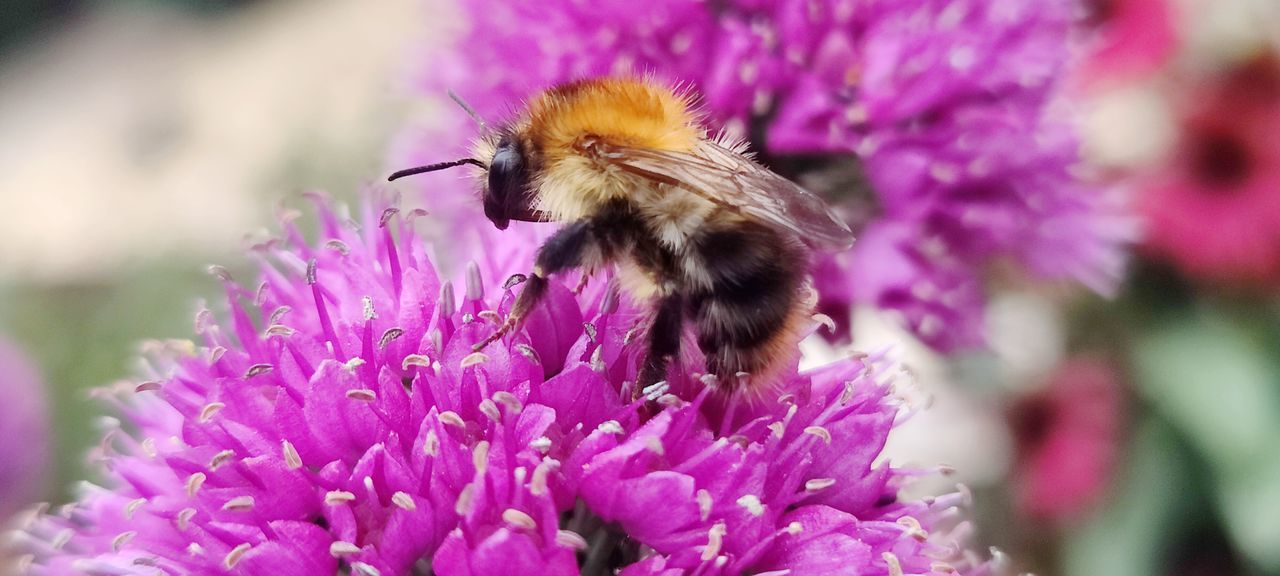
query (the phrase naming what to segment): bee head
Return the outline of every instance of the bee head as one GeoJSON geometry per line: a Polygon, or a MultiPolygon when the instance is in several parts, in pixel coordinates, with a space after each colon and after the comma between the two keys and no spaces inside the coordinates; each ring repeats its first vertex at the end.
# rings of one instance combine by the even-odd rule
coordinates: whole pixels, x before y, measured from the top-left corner
{"type": "Polygon", "coordinates": [[[407,176],[440,170],[465,164],[470,164],[486,169],[483,189],[483,205],[485,216],[500,230],[505,230],[512,220],[536,222],[546,220],[545,215],[534,208],[529,184],[530,180],[526,159],[519,140],[510,136],[502,136],[492,148],[493,154],[487,163],[474,158],[467,158],[401,170],[392,174],[387,180],[392,181],[407,176]]]}
{"type": "Polygon", "coordinates": [[[528,176],[519,140],[504,135],[499,141],[488,167],[487,180],[483,197],[483,206],[486,217],[500,230],[506,229],[511,219],[526,220],[523,216],[529,212],[528,176]]]}

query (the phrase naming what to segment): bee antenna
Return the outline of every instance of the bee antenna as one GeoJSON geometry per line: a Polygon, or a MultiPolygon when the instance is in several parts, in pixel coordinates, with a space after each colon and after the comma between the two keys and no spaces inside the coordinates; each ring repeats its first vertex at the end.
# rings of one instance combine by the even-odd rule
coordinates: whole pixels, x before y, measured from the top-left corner
{"type": "Polygon", "coordinates": [[[400,170],[390,175],[387,180],[392,181],[408,176],[441,170],[466,164],[471,164],[482,168],[486,168],[485,164],[473,158],[465,158],[459,160],[432,164],[400,170]]]}
{"type": "Polygon", "coordinates": [[[451,88],[448,92],[449,97],[473,119],[483,133],[488,133],[489,129],[488,125],[479,114],[454,91],[451,88]]]}

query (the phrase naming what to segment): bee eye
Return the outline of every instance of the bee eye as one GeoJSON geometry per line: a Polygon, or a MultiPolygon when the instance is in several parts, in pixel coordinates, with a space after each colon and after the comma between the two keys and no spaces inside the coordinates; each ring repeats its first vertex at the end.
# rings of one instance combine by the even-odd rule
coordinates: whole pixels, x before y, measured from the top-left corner
{"type": "Polygon", "coordinates": [[[522,182],[523,163],[519,153],[514,146],[505,146],[499,148],[490,163],[488,174],[488,191],[502,201],[521,193],[522,182]]]}
{"type": "Polygon", "coordinates": [[[498,229],[505,229],[511,219],[517,212],[525,197],[525,173],[523,160],[518,143],[505,138],[499,144],[497,150],[490,162],[488,172],[488,184],[484,199],[484,209],[486,215],[498,229]]]}

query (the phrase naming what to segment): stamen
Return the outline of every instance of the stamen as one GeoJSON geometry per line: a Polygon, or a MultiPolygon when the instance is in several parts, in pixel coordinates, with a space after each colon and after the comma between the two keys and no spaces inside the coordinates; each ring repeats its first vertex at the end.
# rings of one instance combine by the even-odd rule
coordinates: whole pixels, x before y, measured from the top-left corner
{"type": "Polygon", "coordinates": [[[831,445],[832,437],[829,431],[825,428],[821,426],[809,426],[804,429],[805,433],[813,435],[823,440],[824,444],[831,445]]]}
{"type": "Polygon", "coordinates": [[[334,558],[341,558],[347,556],[358,554],[363,551],[361,548],[352,543],[343,541],[335,541],[330,544],[329,551],[334,558]]]}
{"type": "Polygon", "coordinates": [[[324,500],[325,504],[329,506],[339,506],[355,500],[356,496],[351,492],[338,490],[334,490],[326,493],[324,500]]]}
{"type": "Polygon", "coordinates": [[[482,440],[473,448],[473,466],[478,474],[484,474],[487,469],[487,462],[490,445],[488,441],[482,440]]]}
{"type": "Polygon", "coordinates": [[[248,379],[271,372],[274,368],[273,365],[266,363],[262,363],[258,364],[254,364],[247,369],[244,375],[244,379],[248,379]]]}
{"type": "Polygon", "coordinates": [[[124,509],[124,518],[127,520],[131,520],[139,508],[147,502],[147,498],[139,498],[129,502],[124,509]]]}
{"type": "Polygon", "coordinates": [[[325,248],[332,250],[343,256],[347,256],[350,252],[349,246],[344,242],[338,239],[329,239],[324,245],[325,248]]]}
{"type": "Polygon", "coordinates": [[[232,450],[224,450],[212,457],[208,466],[211,471],[219,468],[235,456],[235,452],[232,450]]]}
{"type": "Polygon", "coordinates": [[[427,434],[424,440],[423,449],[425,454],[432,457],[438,456],[440,449],[440,441],[434,430],[428,430],[427,434]]]}
{"type": "Polygon", "coordinates": [[[473,484],[467,484],[461,491],[455,504],[455,513],[462,517],[466,515],[471,511],[474,486],[473,484]]]}
{"type": "Polygon", "coordinates": [[[482,352],[473,352],[461,360],[460,367],[464,369],[468,367],[487,362],[489,361],[490,357],[482,352]]]}
{"type": "Polygon", "coordinates": [[[405,356],[402,362],[402,369],[407,370],[411,367],[431,367],[431,360],[428,356],[419,354],[411,354],[406,356],[405,356]]]}
{"type": "Polygon", "coordinates": [[[156,381],[147,381],[139,384],[135,386],[135,392],[139,393],[147,391],[151,391],[160,390],[162,387],[161,383],[156,381]]]}
{"type": "Polygon", "coordinates": [[[905,576],[899,560],[896,555],[890,552],[882,552],[882,557],[886,563],[888,570],[889,576],[905,576]]]}
{"type": "Polygon", "coordinates": [[[533,530],[537,528],[537,523],[531,516],[524,512],[513,508],[507,508],[502,514],[502,519],[509,524],[522,529],[529,530],[533,530]]]}
{"type": "Polygon", "coordinates": [[[816,493],[835,485],[837,481],[833,478],[818,478],[805,481],[805,490],[809,493],[816,493]]]}
{"type": "Polygon", "coordinates": [[[703,562],[709,561],[719,555],[723,542],[723,538],[727,532],[726,526],[724,522],[718,522],[710,528],[708,532],[708,543],[704,548],[700,557],[703,562]]]}
{"type": "Polygon", "coordinates": [[[404,329],[393,327],[387,329],[380,338],[378,345],[379,349],[385,349],[388,344],[403,335],[404,329]]]}
{"type": "Polygon", "coordinates": [[[489,399],[485,399],[480,402],[479,407],[480,412],[494,422],[499,424],[501,421],[501,415],[495,403],[489,399]]]}
{"type": "Polygon", "coordinates": [[[208,423],[219,411],[225,407],[225,404],[221,402],[212,402],[203,407],[198,416],[198,423],[208,423]]]}
{"type": "Polygon", "coordinates": [[[587,550],[588,544],[584,538],[576,532],[568,530],[558,530],[555,538],[557,544],[563,547],[571,548],[577,550],[587,550]]]}
{"type": "Polygon", "coordinates": [[[619,435],[625,434],[625,431],[619,422],[615,420],[608,420],[600,424],[597,429],[602,432],[610,434],[619,435]]]}
{"type": "Polygon", "coordinates": [[[438,414],[437,418],[442,424],[449,425],[465,430],[466,426],[465,421],[456,413],[452,411],[445,411],[438,414]]]}
{"type": "Polygon", "coordinates": [[[225,557],[223,563],[228,570],[233,569],[236,565],[252,547],[250,543],[242,543],[231,550],[225,557]]]}
{"type": "Polygon", "coordinates": [[[518,398],[513,394],[507,391],[498,391],[493,394],[493,400],[503,405],[513,414],[520,414],[523,408],[522,404],[518,398]]]}
{"type": "Polygon", "coordinates": [[[189,527],[190,520],[194,517],[197,512],[195,508],[188,507],[181,510],[176,516],[176,524],[179,530],[184,531],[189,527]]]}
{"type": "Polygon", "coordinates": [[[393,216],[399,212],[397,208],[387,208],[382,214],[379,225],[383,230],[392,282],[393,290],[397,298],[400,296],[402,287],[402,276],[401,265],[398,256],[398,250],[390,228],[387,224],[393,216]]]}
{"type": "Polygon", "coordinates": [[[736,500],[737,504],[747,510],[752,515],[758,517],[762,516],[765,510],[763,505],[758,496],[747,494],[736,500]]]}
{"type": "Polygon", "coordinates": [[[552,446],[552,442],[547,436],[541,436],[530,442],[529,447],[541,453],[546,454],[552,446]]]}
{"type": "Polygon", "coordinates": [[[306,282],[312,289],[313,297],[317,310],[317,314],[321,324],[323,333],[325,334],[328,342],[333,346],[340,357],[346,357],[341,351],[340,343],[335,332],[325,305],[322,293],[317,280],[317,260],[311,259],[308,263],[306,274],[306,282]]]}
{"type": "Polygon", "coordinates": [[[292,443],[287,440],[282,440],[282,453],[287,469],[295,470],[301,467],[303,463],[296,449],[292,443]]]}
{"type": "Polygon", "coordinates": [[[700,515],[700,519],[703,521],[707,520],[712,509],[713,505],[713,500],[711,494],[705,489],[698,489],[696,493],[696,500],[699,507],[700,515]]]}
{"type": "Polygon", "coordinates": [[[116,536],[112,541],[112,548],[114,552],[119,552],[121,548],[137,536],[137,531],[126,531],[116,536]]]}
{"type": "Polygon", "coordinates": [[[393,494],[391,499],[394,504],[400,508],[407,511],[416,511],[416,504],[410,495],[402,491],[398,491],[393,494]]]}
{"type": "Polygon", "coordinates": [[[363,317],[366,322],[377,318],[372,299],[370,296],[362,296],[362,303],[363,317]]]}
{"type": "Polygon", "coordinates": [[[353,562],[351,565],[352,570],[364,576],[381,576],[380,571],[375,567],[369,564],[362,562],[353,562]]]}
{"type": "Polygon", "coordinates": [[[189,498],[194,498],[202,486],[206,479],[206,475],[200,472],[196,472],[189,476],[185,484],[186,492],[189,498]]]}
{"type": "Polygon", "coordinates": [[[254,506],[254,497],[245,495],[233,498],[229,500],[222,506],[222,510],[229,511],[242,512],[252,510],[254,506]]]}
{"type": "Polygon", "coordinates": [[[515,346],[515,347],[518,352],[536,365],[541,365],[540,359],[536,351],[531,347],[522,343],[515,346]]]}

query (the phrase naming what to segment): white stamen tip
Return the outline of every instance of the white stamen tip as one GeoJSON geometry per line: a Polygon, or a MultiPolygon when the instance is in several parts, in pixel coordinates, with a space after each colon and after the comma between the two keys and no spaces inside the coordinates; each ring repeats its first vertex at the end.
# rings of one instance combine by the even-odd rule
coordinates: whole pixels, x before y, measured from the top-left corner
{"type": "Polygon", "coordinates": [[[882,557],[886,564],[889,576],[905,576],[899,560],[896,555],[890,552],[882,552],[882,557]]]}
{"type": "Polygon", "coordinates": [[[744,508],[752,515],[757,517],[762,516],[765,510],[764,506],[757,495],[747,494],[737,499],[736,503],[744,508]]]}
{"type": "Polygon", "coordinates": [[[294,470],[301,468],[303,464],[301,458],[293,444],[287,440],[282,440],[282,453],[287,469],[294,470]]]}
{"type": "Polygon", "coordinates": [[[333,541],[329,548],[329,552],[333,557],[338,558],[357,554],[361,552],[361,548],[352,543],[343,541],[333,541]]]}
{"type": "Polygon", "coordinates": [[[206,475],[202,473],[198,472],[190,475],[185,484],[186,492],[188,496],[193,498],[199,491],[206,479],[206,475]]]}
{"type": "Polygon", "coordinates": [[[727,532],[725,522],[718,522],[710,528],[708,532],[708,543],[704,548],[700,557],[703,562],[709,561],[718,556],[723,544],[723,539],[727,532]]]}
{"type": "Polygon", "coordinates": [[[352,492],[337,490],[326,492],[324,500],[325,504],[331,506],[338,506],[355,500],[355,496],[352,492]]]}
{"type": "Polygon", "coordinates": [[[625,434],[625,431],[621,424],[615,420],[608,420],[600,424],[597,429],[604,433],[616,435],[620,435],[625,434]]]}
{"type": "Polygon", "coordinates": [[[207,423],[221,410],[225,408],[225,404],[221,402],[213,402],[204,406],[201,410],[198,416],[198,423],[207,423]]]}
{"type": "Polygon", "coordinates": [[[116,536],[112,541],[112,548],[114,552],[117,552],[137,536],[137,531],[126,531],[116,536]]]}
{"type": "Polygon", "coordinates": [[[558,530],[556,534],[556,541],[560,546],[570,548],[577,550],[587,550],[588,544],[584,538],[576,532],[568,530],[558,530]]]}
{"type": "Polygon", "coordinates": [[[502,517],[504,521],[513,526],[526,530],[533,530],[537,528],[537,523],[530,515],[517,509],[509,508],[502,513],[502,517]]]}
{"type": "Polygon", "coordinates": [[[465,368],[490,361],[490,357],[482,352],[473,352],[462,359],[460,363],[460,367],[465,368]]]}
{"type": "Polygon", "coordinates": [[[817,478],[808,480],[805,483],[805,491],[811,493],[815,493],[827,489],[836,484],[836,479],[832,478],[817,478]]]}
{"type": "Polygon", "coordinates": [[[416,511],[416,504],[410,495],[402,491],[396,491],[392,497],[392,502],[401,509],[408,511],[416,511]]]}
{"type": "Polygon", "coordinates": [[[223,564],[229,570],[234,568],[243,557],[252,547],[250,543],[242,543],[231,550],[224,558],[223,564]]]}
{"type": "Polygon", "coordinates": [[[222,510],[239,512],[252,510],[254,506],[254,497],[245,495],[233,498],[229,500],[222,506],[222,510]]]}

